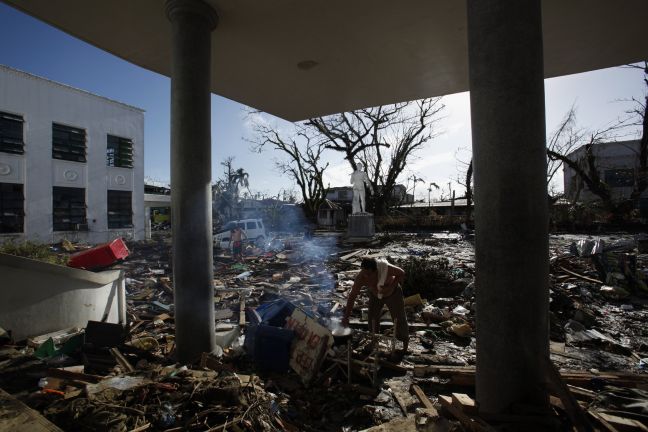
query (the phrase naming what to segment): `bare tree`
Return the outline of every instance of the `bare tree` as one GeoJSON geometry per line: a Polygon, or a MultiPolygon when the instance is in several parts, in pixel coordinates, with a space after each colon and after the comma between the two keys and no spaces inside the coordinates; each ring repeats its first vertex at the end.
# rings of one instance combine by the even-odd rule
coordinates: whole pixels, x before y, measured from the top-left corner
{"type": "Polygon", "coordinates": [[[577,147],[584,144],[585,135],[585,131],[576,127],[576,110],[573,104],[558,126],[550,136],[547,142],[547,186],[549,186],[558,171],[563,165],[564,162],[559,158],[551,157],[551,154],[567,155],[577,147]]]}
{"type": "Polygon", "coordinates": [[[314,139],[308,134],[308,130],[303,127],[297,127],[295,134],[289,137],[283,136],[275,129],[262,122],[253,122],[253,128],[255,136],[251,141],[254,151],[261,152],[268,147],[279,151],[287,157],[275,162],[277,168],[281,173],[290,175],[297,185],[301,193],[306,216],[312,218],[316,216],[319,207],[326,197],[327,188],[324,186],[323,177],[324,170],[328,167],[328,163],[323,164],[322,155],[325,149],[323,141],[319,139],[314,139]]]}
{"type": "Polygon", "coordinates": [[[417,101],[357,110],[308,120],[304,126],[318,133],[320,142],[325,148],[343,153],[353,170],[356,170],[358,162],[362,162],[365,166],[375,194],[371,197],[375,214],[383,214],[394,201],[393,190],[401,174],[418,150],[422,149],[427,142],[438,134],[434,126],[440,118],[439,114],[444,108],[440,98],[430,98],[417,101]]]}
{"type": "Polygon", "coordinates": [[[638,165],[636,171],[635,183],[630,198],[633,202],[635,208],[638,207],[640,197],[648,186],[648,112],[648,61],[644,61],[643,66],[633,65],[628,65],[628,67],[633,68],[643,69],[644,75],[643,80],[646,85],[646,89],[643,101],[633,98],[634,106],[628,113],[629,115],[627,123],[631,126],[639,126],[641,131],[638,156],[638,165]]]}
{"type": "Polygon", "coordinates": [[[472,184],[473,180],[473,160],[471,159],[465,174],[464,186],[466,187],[465,200],[466,198],[466,210],[465,223],[468,225],[471,221],[473,205],[473,188],[472,184]]]}
{"type": "Polygon", "coordinates": [[[568,136],[565,147],[548,148],[548,156],[550,161],[555,161],[569,166],[588,189],[600,199],[604,207],[616,217],[620,216],[632,208],[638,208],[640,197],[648,186],[648,118],[646,111],[648,104],[648,62],[644,62],[644,66],[632,65],[627,67],[642,69],[644,73],[643,79],[647,89],[643,100],[632,98],[633,108],[626,112],[626,116],[616,121],[605,129],[587,133],[583,131],[577,131],[573,128],[574,118],[573,108],[566,117],[562,125],[554,135],[554,137],[568,136]],[[629,200],[615,200],[610,187],[600,176],[600,167],[596,157],[595,145],[601,142],[616,139],[631,134],[638,127],[640,136],[638,150],[632,149],[637,154],[633,187],[629,200]],[[584,143],[584,153],[580,159],[574,160],[567,157],[568,151],[584,143]]]}
{"type": "Polygon", "coordinates": [[[550,160],[556,161],[569,167],[576,173],[578,177],[588,188],[592,193],[599,197],[603,205],[612,212],[616,212],[616,205],[613,199],[611,191],[609,187],[600,177],[593,146],[602,141],[602,137],[606,136],[605,131],[596,131],[589,136],[589,140],[584,146],[584,155],[580,159],[574,160],[565,155],[549,149],[548,148],[547,153],[550,160]]]}

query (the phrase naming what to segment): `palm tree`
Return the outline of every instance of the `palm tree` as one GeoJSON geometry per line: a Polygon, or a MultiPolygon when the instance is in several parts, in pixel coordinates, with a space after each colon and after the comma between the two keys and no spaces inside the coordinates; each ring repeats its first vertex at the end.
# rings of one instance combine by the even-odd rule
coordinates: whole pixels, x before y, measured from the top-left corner
{"type": "Polygon", "coordinates": [[[412,194],[414,198],[414,202],[416,202],[415,191],[416,183],[418,182],[425,183],[425,181],[421,178],[414,175],[413,175],[408,178],[409,181],[409,179],[413,180],[413,190],[412,194]]]}
{"type": "Polygon", "coordinates": [[[429,184],[428,191],[428,206],[432,205],[431,204],[431,192],[433,187],[437,189],[438,191],[439,187],[436,183],[432,182],[429,184]]]}
{"type": "Polygon", "coordinates": [[[240,168],[235,171],[229,175],[229,183],[233,193],[236,198],[238,198],[239,192],[239,188],[242,187],[248,189],[248,192],[251,193],[249,189],[249,174],[242,168],[240,168]]]}

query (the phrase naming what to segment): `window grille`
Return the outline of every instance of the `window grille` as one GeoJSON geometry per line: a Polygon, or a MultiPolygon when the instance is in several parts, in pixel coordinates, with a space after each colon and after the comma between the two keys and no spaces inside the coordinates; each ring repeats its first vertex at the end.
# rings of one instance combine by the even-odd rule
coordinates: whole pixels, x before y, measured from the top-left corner
{"type": "Polygon", "coordinates": [[[634,184],[634,169],[611,169],[604,172],[605,182],[611,187],[632,187],[634,184]]]}
{"type": "Polygon", "coordinates": [[[24,154],[24,147],[23,126],[24,122],[22,116],[1,112],[0,113],[0,152],[19,154],[24,154]]]}
{"type": "Polygon", "coordinates": [[[133,142],[131,139],[108,135],[107,138],[107,165],[114,167],[133,168],[133,142]]]}
{"type": "Polygon", "coordinates": [[[52,132],[52,144],[53,158],[71,161],[82,162],[86,162],[86,139],[85,130],[53,123],[52,132]]]}
{"type": "Polygon", "coordinates": [[[24,229],[24,197],[22,184],[0,183],[0,233],[21,233],[24,229]]]}
{"type": "Polygon", "coordinates": [[[75,231],[87,229],[85,193],[85,189],[81,188],[59,187],[53,187],[53,231],[75,231]]]}
{"type": "Polygon", "coordinates": [[[132,227],[132,191],[124,191],[108,190],[108,229],[128,228],[132,227]]]}

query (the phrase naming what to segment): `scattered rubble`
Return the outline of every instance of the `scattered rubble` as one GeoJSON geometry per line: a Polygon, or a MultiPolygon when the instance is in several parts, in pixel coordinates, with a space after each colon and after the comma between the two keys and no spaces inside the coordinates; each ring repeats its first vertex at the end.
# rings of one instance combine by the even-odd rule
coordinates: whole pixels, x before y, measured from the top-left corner
{"type": "MultiPolygon", "coordinates": [[[[89,321],[85,329],[71,328],[13,343],[0,328],[0,387],[19,403],[27,405],[63,430],[88,431],[297,430],[320,431],[494,430],[499,422],[479,417],[474,397],[476,350],[474,260],[472,241],[456,234],[386,234],[367,247],[349,247],[335,236],[317,235],[310,239],[295,237],[275,238],[263,248],[250,244],[240,263],[219,252],[214,259],[214,298],[217,349],[186,365],[175,362],[173,286],[169,232],[159,231],[153,241],[129,243],[130,257],[112,266],[126,271],[128,326],[89,321]],[[355,304],[349,330],[341,328],[339,320],[362,257],[385,258],[408,272],[404,287],[410,334],[410,351],[402,358],[392,358],[397,345],[389,312],[384,311],[378,336],[367,332],[367,296],[361,293],[355,304]]],[[[566,235],[551,237],[551,300],[550,304],[551,358],[546,370],[556,416],[535,419],[568,430],[595,427],[601,430],[645,430],[648,423],[648,316],[647,298],[648,256],[629,235],[591,239],[566,235]]],[[[50,249],[63,259],[88,247],[64,243],[50,249]]]]}

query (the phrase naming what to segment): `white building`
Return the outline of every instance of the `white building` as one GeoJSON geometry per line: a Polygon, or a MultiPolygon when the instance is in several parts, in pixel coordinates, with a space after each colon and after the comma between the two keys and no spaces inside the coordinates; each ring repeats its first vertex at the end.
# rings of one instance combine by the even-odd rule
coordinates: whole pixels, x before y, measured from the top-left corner
{"type": "Polygon", "coordinates": [[[20,71],[0,65],[0,242],[10,239],[57,242],[64,238],[93,243],[108,241],[119,236],[140,239],[144,238],[144,111],[137,108],[20,71]]]}
{"type": "MultiPolygon", "coordinates": [[[[640,141],[635,139],[630,141],[597,143],[592,146],[592,152],[595,157],[597,170],[601,179],[610,187],[613,199],[618,200],[628,199],[634,187],[639,166],[640,141]]],[[[575,171],[563,163],[564,177],[564,189],[566,197],[571,200],[589,202],[599,199],[596,195],[591,192],[581,178],[577,175],[575,171]]],[[[570,160],[574,161],[587,170],[586,147],[582,146],[567,155],[570,160]]],[[[648,212],[648,189],[641,194],[640,205],[642,213],[648,212]]]]}

